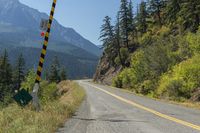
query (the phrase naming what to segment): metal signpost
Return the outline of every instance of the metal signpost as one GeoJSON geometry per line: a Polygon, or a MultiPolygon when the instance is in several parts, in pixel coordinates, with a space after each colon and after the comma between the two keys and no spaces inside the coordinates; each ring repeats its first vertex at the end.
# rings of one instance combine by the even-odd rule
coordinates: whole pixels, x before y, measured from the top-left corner
{"type": "MultiPolygon", "coordinates": [[[[38,99],[39,84],[41,80],[41,76],[43,68],[43,64],[44,62],[47,49],[49,38],[51,27],[53,19],[53,17],[56,5],[57,0],[53,0],[53,2],[49,18],[46,31],[44,41],[43,47],[42,49],[40,58],[36,76],[35,83],[32,94],[33,100],[33,104],[37,112],[38,111],[40,110],[39,97],[38,99]]],[[[42,23],[41,21],[41,28],[44,28],[45,26],[45,19],[42,23]]]]}

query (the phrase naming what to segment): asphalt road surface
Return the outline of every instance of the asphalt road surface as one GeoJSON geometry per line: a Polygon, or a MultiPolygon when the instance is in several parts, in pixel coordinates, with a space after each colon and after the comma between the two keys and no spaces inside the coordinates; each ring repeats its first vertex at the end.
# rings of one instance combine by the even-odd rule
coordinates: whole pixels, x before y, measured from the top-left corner
{"type": "Polygon", "coordinates": [[[192,109],[177,105],[175,105],[165,102],[158,101],[128,93],[119,89],[115,89],[110,87],[99,85],[85,81],[79,81],[79,85],[83,86],[86,91],[87,95],[85,100],[79,109],[73,117],[65,123],[63,127],[58,130],[58,133],[200,133],[200,110],[192,109]]]}

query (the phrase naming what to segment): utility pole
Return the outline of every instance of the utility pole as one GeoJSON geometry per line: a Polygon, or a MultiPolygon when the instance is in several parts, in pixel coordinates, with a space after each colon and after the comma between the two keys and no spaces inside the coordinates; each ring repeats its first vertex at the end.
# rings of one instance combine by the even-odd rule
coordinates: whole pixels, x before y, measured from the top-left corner
{"type": "Polygon", "coordinates": [[[41,80],[42,70],[43,70],[43,66],[45,59],[47,49],[49,38],[50,33],[51,29],[51,27],[53,20],[54,13],[56,5],[57,0],[53,0],[53,2],[49,18],[47,28],[47,30],[45,34],[43,46],[41,53],[39,62],[36,75],[35,83],[32,94],[33,100],[33,104],[37,112],[38,111],[40,110],[39,97],[38,99],[39,84],[41,80]]]}

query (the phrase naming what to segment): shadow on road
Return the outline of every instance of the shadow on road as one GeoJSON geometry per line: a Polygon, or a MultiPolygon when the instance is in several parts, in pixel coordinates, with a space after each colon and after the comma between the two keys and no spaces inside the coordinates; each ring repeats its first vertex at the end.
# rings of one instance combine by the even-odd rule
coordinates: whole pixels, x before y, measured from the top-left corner
{"type": "Polygon", "coordinates": [[[75,119],[83,121],[101,121],[114,122],[148,122],[146,121],[132,120],[128,120],[118,119],[103,119],[97,118],[99,119],[84,118],[74,117],[71,119],[75,119]]]}

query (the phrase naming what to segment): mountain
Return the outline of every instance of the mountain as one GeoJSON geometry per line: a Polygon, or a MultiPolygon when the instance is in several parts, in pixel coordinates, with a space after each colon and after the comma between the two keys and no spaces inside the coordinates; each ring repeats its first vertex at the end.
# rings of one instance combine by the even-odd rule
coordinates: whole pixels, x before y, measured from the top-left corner
{"type": "MultiPolygon", "coordinates": [[[[0,8],[0,36],[1,36],[0,40],[4,39],[6,41],[10,40],[12,44],[12,42],[18,42],[14,45],[19,46],[40,48],[40,44],[44,41],[42,37],[40,37],[40,32],[39,27],[41,19],[48,19],[48,15],[44,13],[42,13],[37,10],[31,8],[21,3],[17,0],[0,0],[1,3],[0,8]],[[12,37],[12,40],[8,39],[12,37]]],[[[50,39],[49,49],[53,50],[57,52],[70,53],[74,50],[81,49],[96,56],[100,56],[101,52],[98,47],[89,41],[84,38],[73,29],[64,27],[60,25],[55,19],[52,26],[52,30],[51,34],[50,39]]]]}
{"type": "MultiPolygon", "coordinates": [[[[48,19],[48,15],[44,13],[39,12],[39,11],[31,8],[19,2],[19,0],[0,0],[0,54],[2,54],[3,50],[7,48],[11,63],[15,61],[17,56],[22,52],[26,60],[27,66],[29,68],[36,67],[39,57],[42,46],[43,41],[43,37],[40,36],[41,31],[40,31],[39,27],[41,19],[48,19]]],[[[96,67],[101,51],[98,47],[83,37],[74,30],[72,28],[68,28],[64,27],[54,20],[52,26],[47,55],[46,57],[45,68],[49,68],[51,64],[51,61],[54,56],[58,56],[59,60],[60,60],[61,64],[65,66],[68,72],[69,78],[75,78],[92,77],[96,67]]]]}

